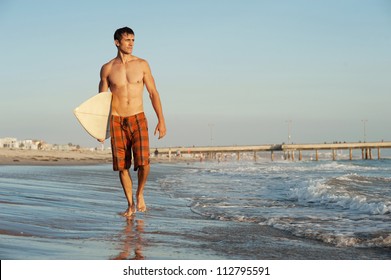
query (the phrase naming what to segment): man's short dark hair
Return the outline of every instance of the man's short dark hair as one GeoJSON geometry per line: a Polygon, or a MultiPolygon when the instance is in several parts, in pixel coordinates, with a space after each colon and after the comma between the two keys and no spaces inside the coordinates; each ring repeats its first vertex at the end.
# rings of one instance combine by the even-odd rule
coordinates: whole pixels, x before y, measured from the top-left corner
{"type": "Polygon", "coordinates": [[[122,37],[123,34],[129,34],[134,35],[134,31],[131,28],[127,27],[122,27],[124,28],[120,28],[115,31],[114,36],[114,40],[116,40],[120,41],[122,37]]]}

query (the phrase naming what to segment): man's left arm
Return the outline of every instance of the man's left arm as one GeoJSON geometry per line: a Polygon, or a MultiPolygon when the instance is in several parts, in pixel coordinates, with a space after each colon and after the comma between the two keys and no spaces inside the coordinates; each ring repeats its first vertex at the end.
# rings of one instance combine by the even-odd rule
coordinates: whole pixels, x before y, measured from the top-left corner
{"type": "Polygon", "coordinates": [[[158,131],[159,135],[159,139],[163,138],[166,134],[166,127],[159,93],[158,93],[155,82],[153,77],[149,66],[147,62],[145,60],[144,65],[144,82],[145,84],[151,100],[152,105],[156,113],[158,119],[158,123],[155,129],[154,134],[155,136],[158,131]]]}

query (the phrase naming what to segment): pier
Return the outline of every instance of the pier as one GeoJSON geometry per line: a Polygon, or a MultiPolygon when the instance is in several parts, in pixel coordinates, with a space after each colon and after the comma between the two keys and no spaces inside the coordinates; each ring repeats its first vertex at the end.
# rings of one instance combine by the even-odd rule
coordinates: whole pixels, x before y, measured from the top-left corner
{"type": "Polygon", "coordinates": [[[353,150],[359,150],[361,154],[361,159],[368,160],[373,159],[373,151],[376,151],[377,159],[381,159],[381,149],[387,149],[391,148],[391,142],[359,142],[357,143],[335,143],[313,144],[270,144],[246,146],[221,146],[199,147],[177,147],[155,148],[151,148],[151,154],[153,154],[157,151],[158,156],[165,155],[170,158],[174,156],[182,156],[182,155],[203,157],[206,159],[218,159],[219,155],[230,153],[231,154],[236,154],[236,158],[240,161],[242,153],[252,153],[255,161],[257,160],[258,154],[260,152],[269,152],[271,161],[275,161],[275,152],[282,152],[284,159],[289,160],[295,160],[296,156],[299,161],[303,159],[303,151],[312,151],[314,154],[313,160],[319,160],[319,152],[327,150],[331,151],[331,160],[337,160],[338,155],[338,151],[347,150],[349,151],[349,159],[353,160],[353,150]]]}

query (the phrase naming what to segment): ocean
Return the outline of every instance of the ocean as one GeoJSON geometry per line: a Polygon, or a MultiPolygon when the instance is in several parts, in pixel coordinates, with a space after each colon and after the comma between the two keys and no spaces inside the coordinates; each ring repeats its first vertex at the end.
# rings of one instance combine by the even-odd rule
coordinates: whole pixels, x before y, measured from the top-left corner
{"type": "Polygon", "coordinates": [[[175,197],[185,198],[190,201],[190,210],[208,219],[252,223],[268,226],[288,232],[293,235],[317,240],[340,247],[380,247],[391,248],[391,161],[387,160],[371,161],[277,162],[228,162],[197,164],[176,175],[161,180],[162,188],[175,197]]]}
{"type": "Polygon", "coordinates": [[[117,173],[113,172],[110,165],[74,166],[0,166],[0,259],[391,259],[391,160],[286,161],[252,160],[243,159],[215,162],[161,163],[153,164],[145,192],[148,213],[136,213],[134,219],[128,220],[118,214],[127,207],[117,173]]]}

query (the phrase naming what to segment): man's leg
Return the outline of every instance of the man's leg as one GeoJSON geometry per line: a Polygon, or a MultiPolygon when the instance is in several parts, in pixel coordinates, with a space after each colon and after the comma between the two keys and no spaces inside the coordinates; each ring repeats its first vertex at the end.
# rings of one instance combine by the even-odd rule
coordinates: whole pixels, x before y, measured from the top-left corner
{"type": "Polygon", "coordinates": [[[132,216],[135,212],[135,206],[133,198],[132,189],[132,182],[129,171],[130,165],[131,165],[130,158],[126,156],[127,154],[128,138],[128,123],[125,124],[123,118],[119,116],[112,115],[111,118],[110,128],[111,138],[111,143],[113,162],[113,171],[119,171],[119,175],[120,181],[124,191],[126,198],[128,202],[128,206],[127,210],[122,214],[125,216],[132,216]]]}
{"type": "Polygon", "coordinates": [[[131,216],[136,212],[132,191],[132,180],[128,169],[125,170],[119,171],[119,175],[122,186],[126,197],[128,202],[128,209],[122,214],[125,216],[131,216]]]}
{"type": "Polygon", "coordinates": [[[141,212],[145,212],[147,210],[144,199],[143,192],[144,194],[144,189],[150,170],[150,165],[148,164],[149,165],[139,166],[138,173],[138,187],[136,195],[137,197],[137,210],[141,212]]]}

